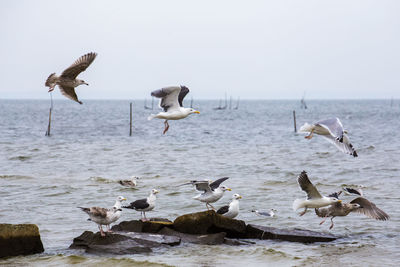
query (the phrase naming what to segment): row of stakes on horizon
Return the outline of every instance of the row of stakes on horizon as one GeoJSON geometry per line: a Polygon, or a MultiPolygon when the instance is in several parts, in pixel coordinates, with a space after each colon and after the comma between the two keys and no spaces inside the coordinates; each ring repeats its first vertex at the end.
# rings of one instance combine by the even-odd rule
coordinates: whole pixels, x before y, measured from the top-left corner
{"type": "MultiPolygon", "coordinates": [[[[317,216],[325,218],[321,223],[330,216],[333,228],[333,218],[337,216],[345,216],[354,211],[378,220],[388,220],[389,216],[365,198],[356,188],[343,188],[344,192],[358,194],[357,198],[348,203],[344,203],[338,198],[342,191],[336,192],[326,196],[321,195],[308,178],[307,174],[304,170],[299,176],[297,180],[300,187],[307,195],[307,200],[296,199],[293,204],[293,210],[304,208],[300,216],[304,215],[308,208],[314,208],[317,216]]],[[[151,114],[147,120],[155,118],[164,120],[164,126],[163,135],[169,130],[168,120],[179,120],[185,118],[191,114],[199,114],[200,112],[192,108],[183,108],[183,100],[190,90],[185,86],[170,86],[150,92],[152,97],[160,98],[160,107],[164,110],[156,114],[151,114]]],[[[57,84],[63,95],[72,100],[82,104],[75,92],[76,87],[83,84],[88,85],[84,80],[77,79],[78,74],[86,70],[98,54],[91,52],[80,57],[69,67],[62,72],[58,77],[54,72],[46,79],[45,86],[49,87],[49,92],[52,92],[57,84]]],[[[121,202],[127,199],[119,196],[114,206],[110,209],[96,207],[88,208],[80,208],[90,215],[90,220],[98,224],[100,232],[104,235],[101,225],[106,225],[109,232],[109,225],[119,219],[121,215],[122,208],[130,208],[142,212],[142,220],[147,220],[145,212],[153,209],[155,205],[157,190],[153,189],[147,198],[134,201],[128,206],[122,206],[121,202]]],[[[330,118],[311,124],[305,123],[298,131],[310,133],[304,138],[311,139],[314,133],[320,135],[332,143],[341,151],[354,157],[358,157],[356,150],[350,142],[347,132],[338,118],[330,118]]],[[[229,178],[225,177],[212,182],[208,180],[195,180],[184,184],[192,184],[202,193],[193,198],[206,204],[207,209],[216,210],[210,203],[214,203],[222,197],[225,191],[231,191],[228,187],[220,184],[229,178]]],[[[217,213],[230,218],[235,218],[239,212],[239,194],[234,194],[230,204],[219,209],[217,213]]],[[[49,116],[49,123],[46,135],[50,137],[51,112],[53,104],[51,95],[51,106],[49,116]]],[[[254,211],[259,215],[275,216],[273,208],[270,212],[262,212],[254,211]]],[[[130,135],[132,135],[132,103],[130,103],[130,135]]],[[[295,132],[297,132],[295,111],[293,111],[294,125],[295,132]]],[[[303,95],[302,108],[307,109],[303,95]]],[[[225,109],[221,107],[215,109],[225,109]]]]}

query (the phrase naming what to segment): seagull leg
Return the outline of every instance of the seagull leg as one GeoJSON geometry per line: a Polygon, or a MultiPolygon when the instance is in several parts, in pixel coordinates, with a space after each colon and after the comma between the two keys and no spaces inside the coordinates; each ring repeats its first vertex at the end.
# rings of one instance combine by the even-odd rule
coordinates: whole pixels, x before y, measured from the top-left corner
{"type": "Polygon", "coordinates": [[[299,216],[303,216],[307,211],[307,207],[306,207],[303,212],[300,213],[299,216]]]}
{"type": "Polygon", "coordinates": [[[334,225],[333,220],[334,216],[335,217],[334,215],[331,219],[331,227],[330,225],[329,229],[332,229],[334,225]]]}
{"type": "Polygon", "coordinates": [[[209,210],[209,206],[208,205],[210,204],[206,203],[206,207],[208,211],[209,210]]]}
{"type": "Polygon", "coordinates": [[[106,225],[107,231],[108,232],[112,233],[113,231],[110,229],[110,225],[106,225]]]}
{"type": "Polygon", "coordinates": [[[164,128],[163,134],[164,134],[168,131],[169,127],[168,120],[165,120],[164,124],[165,126],[165,130],[164,128]]]}
{"type": "Polygon", "coordinates": [[[313,134],[314,130],[311,130],[310,134],[304,137],[307,139],[311,139],[313,136],[313,134]]]}
{"type": "Polygon", "coordinates": [[[104,238],[105,234],[102,228],[102,225],[98,225],[100,232],[101,236],[103,236],[104,238]]]}
{"type": "Polygon", "coordinates": [[[325,222],[328,217],[327,215],[325,218],[324,216],[324,218],[320,223],[319,225],[321,225],[325,222]]]}
{"type": "Polygon", "coordinates": [[[212,205],[208,203],[209,207],[210,206],[215,212],[216,210],[212,205]]]}

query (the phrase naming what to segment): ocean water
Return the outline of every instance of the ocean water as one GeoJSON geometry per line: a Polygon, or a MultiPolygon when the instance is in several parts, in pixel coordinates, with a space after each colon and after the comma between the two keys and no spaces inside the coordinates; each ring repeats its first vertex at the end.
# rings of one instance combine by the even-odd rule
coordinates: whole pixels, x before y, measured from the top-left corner
{"type": "MultiPolygon", "coordinates": [[[[129,101],[102,101],[86,100],[82,106],[68,100],[54,100],[51,137],[45,137],[48,119],[49,100],[0,100],[0,223],[33,223],[38,224],[45,249],[43,254],[2,259],[0,265],[11,266],[61,266],[65,265],[104,266],[246,266],[400,266],[399,180],[400,170],[400,107],[397,100],[391,107],[390,101],[378,100],[308,101],[308,110],[300,110],[299,101],[242,101],[238,110],[213,110],[219,101],[195,101],[193,106],[202,112],[198,115],[194,114],[183,120],[170,122],[170,128],[166,135],[162,135],[164,125],[161,120],[147,121],[147,115],[158,110],[143,110],[143,101],[133,101],[133,136],[129,137],[129,101]],[[192,199],[197,193],[191,186],[181,187],[177,185],[192,179],[214,179],[224,176],[231,177],[224,183],[233,189],[214,205],[218,207],[228,203],[232,194],[239,192],[243,197],[238,218],[250,223],[283,228],[295,227],[331,233],[342,237],[335,242],[327,243],[304,244],[267,240],[244,246],[211,246],[184,244],[177,247],[156,249],[152,253],[113,257],[88,255],[68,248],[74,238],[86,230],[97,231],[97,228],[77,206],[112,206],[117,196],[122,195],[130,201],[147,196],[152,187],[159,190],[156,208],[147,216],[173,219],[182,214],[205,210],[205,205],[192,199]],[[377,221],[358,214],[335,218],[335,227],[329,231],[329,220],[322,226],[312,210],[300,218],[291,208],[294,199],[305,197],[296,182],[297,175],[304,169],[321,192],[326,194],[339,190],[342,185],[362,186],[366,197],[391,216],[389,221],[377,221]],[[320,136],[308,140],[293,131],[292,110],[296,110],[298,129],[303,123],[338,116],[349,133],[350,138],[360,157],[355,158],[342,153],[320,136]],[[136,190],[121,187],[116,181],[133,175],[142,177],[136,190]],[[250,211],[255,208],[265,210],[272,208],[278,209],[277,218],[261,218],[250,211]]],[[[140,218],[140,212],[124,211],[120,221],[140,218]]]]}

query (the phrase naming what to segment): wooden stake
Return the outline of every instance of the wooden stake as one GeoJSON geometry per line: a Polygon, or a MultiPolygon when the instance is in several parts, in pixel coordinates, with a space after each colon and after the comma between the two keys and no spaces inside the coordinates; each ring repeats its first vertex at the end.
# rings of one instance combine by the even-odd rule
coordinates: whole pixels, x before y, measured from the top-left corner
{"type": "Polygon", "coordinates": [[[51,122],[51,116],[53,105],[52,92],[50,92],[51,105],[49,111],[49,119],[47,131],[46,130],[45,136],[50,136],[51,122]]]}
{"type": "Polygon", "coordinates": [[[294,124],[294,132],[296,133],[297,132],[296,119],[296,115],[295,110],[293,110],[293,114],[294,124]]]}
{"type": "Polygon", "coordinates": [[[130,127],[129,136],[132,136],[132,101],[130,104],[130,127]]]}

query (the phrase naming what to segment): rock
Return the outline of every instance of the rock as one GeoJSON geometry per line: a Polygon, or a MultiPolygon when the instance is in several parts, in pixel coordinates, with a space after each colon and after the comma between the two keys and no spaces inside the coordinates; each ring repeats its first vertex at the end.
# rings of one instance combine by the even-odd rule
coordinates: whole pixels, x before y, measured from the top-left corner
{"type": "Polygon", "coordinates": [[[223,232],[214,234],[197,235],[191,234],[181,233],[174,230],[168,227],[165,227],[158,233],[163,235],[179,237],[183,243],[190,243],[208,245],[216,245],[224,243],[226,233],[223,232]]]}
{"type": "Polygon", "coordinates": [[[37,225],[33,224],[0,224],[0,258],[4,257],[22,255],[27,255],[31,254],[40,253],[44,251],[43,245],[41,241],[39,230],[37,225]]]}
{"type": "Polygon", "coordinates": [[[183,215],[176,218],[173,224],[174,229],[179,232],[191,234],[203,234],[225,232],[227,235],[227,237],[234,237],[232,238],[244,237],[246,232],[246,225],[244,221],[232,219],[222,216],[211,210],[207,211],[183,215]]]}
{"type": "Polygon", "coordinates": [[[246,238],[271,239],[277,239],[286,241],[306,243],[321,242],[328,242],[336,240],[338,238],[335,236],[330,234],[317,232],[308,230],[298,229],[281,229],[270,227],[248,224],[246,231],[246,238]]]}
{"type": "Polygon", "coordinates": [[[122,222],[117,225],[114,225],[111,229],[114,231],[137,232],[156,233],[160,231],[163,227],[168,226],[172,226],[173,223],[170,220],[161,218],[153,218],[148,221],[143,222],[139,220],[125,221],[122,222]]]}
{"type": "Polygon", "coordinates": [[[240,240],[240,241],[236,239],[232,239],[226,238],[224,240],[224,244],[233,246],[244,245],[256,244],[256,243],[251,241],[245,240],[240,240]]]}
{"type": "Polygon", "coordinates": [[[106,237],[102,237],[99,232],[95,234],[89,231],[85,231],[81,236],[74,238],[73,242],[69,247],[73,249],[85,249],[87,253],[101,254],[105,253],[119,255],[140,253],[147,252],[151,252],[153,248],[167,245],[172,246],[180,244],[180,238],[177,237],[165,236],[157,234],[139,233],[130,232],[106,233],[106,237]]]}

